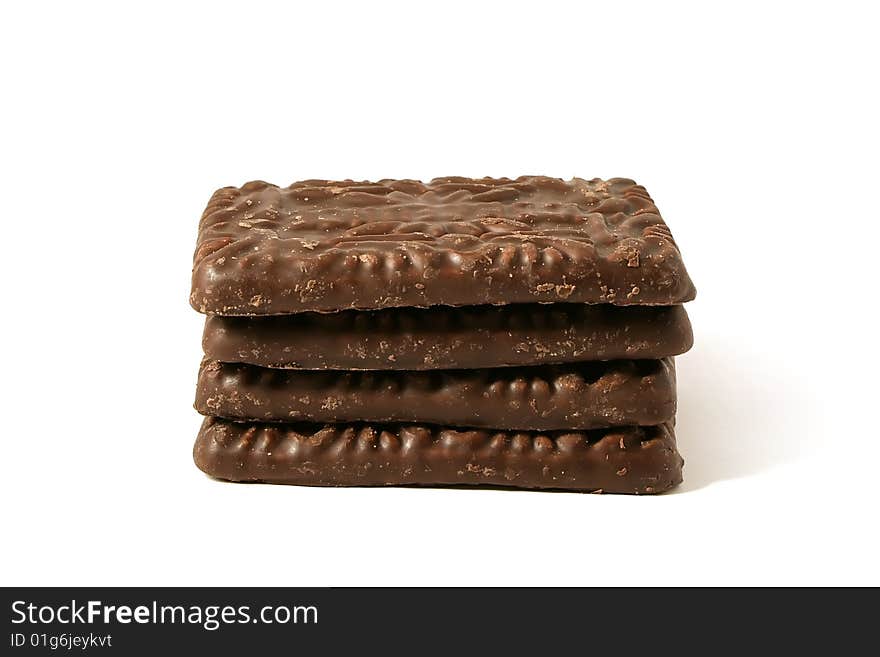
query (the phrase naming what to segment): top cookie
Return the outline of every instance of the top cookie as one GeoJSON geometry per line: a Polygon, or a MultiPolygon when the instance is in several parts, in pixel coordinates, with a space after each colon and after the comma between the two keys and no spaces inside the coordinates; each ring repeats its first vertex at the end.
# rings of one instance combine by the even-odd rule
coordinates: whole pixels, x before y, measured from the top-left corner
{"type": "Polygon", "coordinates": [[[618,305],[673,305],[694,299],[695,291],[669,230],[645,189],[629,179],[589,180],[524,176],[517,179],[441,177],[426,184],[412,179],[371,182],[307,180],[283,188],[260,181],[216,191],[202,216],[194,262],[190,302],[194,308],[206,314],[238,316],[443,305],[455,306],[533,302],[608,303],[618,305]]]}

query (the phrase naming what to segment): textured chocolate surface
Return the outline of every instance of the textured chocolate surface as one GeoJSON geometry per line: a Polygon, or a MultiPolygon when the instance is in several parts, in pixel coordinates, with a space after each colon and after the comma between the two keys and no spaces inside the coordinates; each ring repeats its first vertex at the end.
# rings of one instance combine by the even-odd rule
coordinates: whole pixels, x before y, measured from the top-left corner
{"type": "Polygon", "coordinates": [[[352,308],[362,309],[548,302],[672,305],[693,299],[695,291],[667,226],[644,188],[627,179],[565,181],[544,177],[466,179],[454,177],[436,179],[427,184],[410,180],[367,182],[308,180],[283,188],[260,181],[216,191],[202,216],[193,269],[191,303],[200,312],[223,315],[266,315],[313,311],[328,312],[352,308]]]}
{"type": "Polygon", "coordinates": [[[332,314],[312,313],[259,317],[207,317],[202,343],[206,356],[223,362],[240,362],[276,368],[360,370],[418,370],[474,368],[561,363],[594,360],[631,359],[655,359],[685,353],[694,343],[691,326],[683,306],[648,307],[572,304],[515,304],[506,306],[403,308],[374,311],[344,311],[332,314]]]}
{"type": "Polygon", "coordinates": [[[642,494],[662,492],[680,483],[683,462],[676,449],[672,426],[624,427],[586,432],[522,433],[485,430],[457,430],[426,426],[353,424],[333,425],[239,423],[206,417],[194,447],[194,461],[208,475],[227,480],[327,486],[426,485],[483,485],[642,494]]]}
{"type": "Polygon", "coordinates": [[[663,360],[594,362],[553,366],[420,372],[389,371],[363,372],[280,370],[205,360],[200,369],[195,407],[202,414],[242,420],[332,422],[399,422],[430,423],[449,426],[531,430],[588,429],[612,426],[659,424],[673,419],[675,412],[675,374],[671,358],[663,360]]]}

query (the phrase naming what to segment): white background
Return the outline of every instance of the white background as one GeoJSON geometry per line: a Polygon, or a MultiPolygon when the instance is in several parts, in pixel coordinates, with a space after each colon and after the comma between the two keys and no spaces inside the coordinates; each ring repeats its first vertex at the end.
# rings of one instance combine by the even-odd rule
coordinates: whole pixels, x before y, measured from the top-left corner
{"type": "Polygon", "coordinates": [[[879,455],[877,417],[878,174],[877,19],[869,3],[650,3],[544,2],[349,3],[155,3],[5,3],[0,16],[2,215],[2,442],[0,583],[7,585],[720,584],[880,584],[877,533],[879,455]],[[686,460],[685,483],[676,493],[653,498],[470,490],[328,489],[226,484],[204,477],[191,462],[191,447],[201,420],[192,408],[202,320],[187,304],[198,217],[214,188],[259,178],[281,184],[312,177],[514,176],[526,173],[590,177],[630,176],[646,185],[672,228],[700,294],[690,308],[697,346],[679,361],[679,443],[686,460]]]}

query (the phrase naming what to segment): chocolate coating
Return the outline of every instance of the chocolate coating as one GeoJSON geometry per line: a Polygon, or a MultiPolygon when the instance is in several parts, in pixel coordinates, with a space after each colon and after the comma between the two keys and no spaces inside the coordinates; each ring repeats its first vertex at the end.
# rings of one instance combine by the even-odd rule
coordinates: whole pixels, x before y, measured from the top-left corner
{"type": "Polygon", "coordinates": [[[202,344],[207,357],[224,362],[240,362],[275,368],[361,370],[417,370],[454,369],[546,364],[596,360],[631,359],[655,359],[685,353],[693,344],[693,331],[683,306],[649,307],[573,304],[514,304],[505,306],[402,308],[374,311],[345,311],[331,314],[311,313],[258,317],[207,317],[202,344]]]}
{"type": "Polygon", "coordinates": [[[258,181],[216,191],[202,216],[193,267],[191,305],[201,312],[221,315],[261,315],[400,307],[456,306],[537,302],[604,303],[619,305],[674,305],[693,299],[695,291],[670,232],[645,189],[626,179],[565,180],[527,175],[517,179],[438,178],[427,184],[410,180],[367,182],[308,180],[284,188],[258,181]]]}
{"type": "Polygon", "coordinates": [[[353,372],[282,370],[204,360],[200,369],[195,407],[202,414],[241,420],[330,422],[413,422],[453,426],[527,430],[586,429],[626,425],[653,425],[671,420],[676,412],[675,377],[672,359],[661,360],[596,362],[537,367],[419,372],[353,372]]]}
{"type": "Polygon", "coordinates": [[[522,433],[485,430],[460,430],[426,426],[352,424],[330,425],[238,423],[215,418],[206,418],[194,446],[195,465],[211,476],[227,480],[323,486],[428,485],[483,485],[639,494],[663,492],[680,483],[683,462],[676,449],[673,431],[669,424],[647,427],[622,427],[586,432],[522,433]]]}

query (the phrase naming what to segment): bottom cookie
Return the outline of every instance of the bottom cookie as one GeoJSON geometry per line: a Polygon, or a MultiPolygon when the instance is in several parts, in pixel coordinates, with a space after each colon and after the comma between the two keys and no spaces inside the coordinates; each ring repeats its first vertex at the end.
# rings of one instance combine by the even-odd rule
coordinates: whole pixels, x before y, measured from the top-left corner
{"type": "Polygon", "coordinates": [[[424,486],[479,485],[639,494],[661,493],[680,483],[683,461],[677,451],[671,424],[642,427],[620,427],[587,431],[526,432],[452,429],[426,425],[375,425],[359,423],[336,425],[257,423],[241,423],[208,416],[203,423],[194,447],[194,463],[207,474],[225,480],[323,486],[419,485],[424,486]]]}

